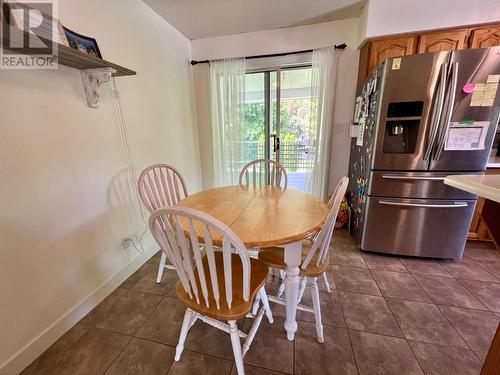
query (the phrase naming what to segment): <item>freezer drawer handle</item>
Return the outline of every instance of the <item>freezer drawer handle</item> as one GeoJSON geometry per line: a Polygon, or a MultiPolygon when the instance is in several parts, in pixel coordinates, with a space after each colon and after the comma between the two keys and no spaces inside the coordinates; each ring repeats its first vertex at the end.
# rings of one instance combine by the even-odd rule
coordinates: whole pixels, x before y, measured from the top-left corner
{"type": "Polygon", "coordinates": [[[384,201],[380,200],[378,204],[395,206],[412,207],[434,208],[459,208],[468,207],[468,204],[465,202],[456,202],[453,204],[417,204],[400,202],[384,201]]]}
{"type": "Polygon", "coordinates": [[[407,176],[387,175],[386,175],[381,176],[385,179],[404,180],[425,180],[440,181],[444,181],[446,177],[428,176],[407,176]]]}

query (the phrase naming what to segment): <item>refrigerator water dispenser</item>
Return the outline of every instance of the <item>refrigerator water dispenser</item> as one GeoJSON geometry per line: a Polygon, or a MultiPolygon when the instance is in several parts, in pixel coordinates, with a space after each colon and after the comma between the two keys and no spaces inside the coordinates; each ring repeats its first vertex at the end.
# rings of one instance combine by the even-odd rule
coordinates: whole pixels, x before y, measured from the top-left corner
{"type": "Polygon", "coordinates": [[[416,101],[414,102],[408,102],[390,103],[388,107],[385,132],[383,146],[383,153],[388,154],[413,154],[416,147],[420,124],[423,106],[423,101],[416,101]]]}

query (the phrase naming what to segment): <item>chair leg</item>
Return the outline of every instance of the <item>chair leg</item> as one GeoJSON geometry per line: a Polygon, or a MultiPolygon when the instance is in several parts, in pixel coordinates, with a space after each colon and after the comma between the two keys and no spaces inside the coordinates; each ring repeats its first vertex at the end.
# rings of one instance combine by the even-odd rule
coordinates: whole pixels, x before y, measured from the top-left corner
{"type": "Polygon", "coordinates": [[[264,313],[264,308],[261,308],[256,316],[254,321],[248,333],[242,349],[242,356],[244,357],[248,351],[254,339],[263,317],[264,313]]]}
{"type": "Polygon", "coordinates": [[[269,323],[273,323],[273,316],[270,307],[266,292],[263,286],[259,291],[258,295],[260,295],[260,298],[263,304],[264,310],[269,322],[269,323]]]}
{"type": "Polygon", "coordinates": [[[244,371],[243,360],[241,345],[238,329],[237,325],[235,320],[228,321],[230,328],[230,334],[233,351],[236,366],[238,375],[244,375],[244,371]]]}
{"type": "Polygon", "coordinates": [[[320,301],[319,290],[317,284],[317,277],[313,277],[311,280],[311,285],[312,297],[313,307],[315,315],[316,326],[317,336],[318,342],[322,343],[324,342],[323,331],[323,327],[321,317],[321,312],[320,301]]]}
{"type": "Polygon", "coordinates": [[[278,270],[279,274],[279,280],[281,280],[281,283],[277,292],[276,297],[280,298],[283,294],[285,290],[286,285],[285,282],[286,275],[285,271],[281,270],[278,270]]]}
{"type": "Polygon", "coordinates": [[[181,330],[179,338],[179,341],[176,347],[175,361],[179,361],[179,360],[184,348],[184,344],[191,325],[193,311],[191,309],[187,308],[185,312],[185,313],[181,330]]]}
{"type": "Polygon", "coordinates": [[[254,302],[252,308],[252,314],[255,316],[257,313],[260,305],[261,295],[259,292],[255,297],[254,302]]]}
{"type": "Polygon", "coordinates": [[[326,272],[323,272],[323,274],[321,276],[326,289],[328,293],[331,293],[330,285],[328,280],[327,277],[326,272]]]}
{"type": "Polygon", "coordinates": [[[165,252],[162,251],[160,263],[158,269],[158,271],[156,283],[160,283],[161,281],[165,266],[167,258],[165,252]]]}
{"type": "Polygon", "coordinates": [[[305,290],[307,281],[307,277],[303,277],[301,281],[300,282],[299,288],[298,301],[297,303],[300,304],[302,298],[305,290]]]}

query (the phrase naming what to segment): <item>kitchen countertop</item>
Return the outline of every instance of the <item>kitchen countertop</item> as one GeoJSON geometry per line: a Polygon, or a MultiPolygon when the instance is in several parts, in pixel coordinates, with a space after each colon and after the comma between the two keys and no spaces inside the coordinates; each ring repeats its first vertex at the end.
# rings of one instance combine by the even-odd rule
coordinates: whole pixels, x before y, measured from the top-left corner
{"type": "Polygon", "coordinates": [[[444,182],[445,184],[477,195],[500,203],[500,175],[453,175],[445,178],[444,182]]]}
{"type": "Polygon", "coordinates": [[[493,156],[491,157],[490,157],[487,163],[486,167],[489,168],[500,168],[500,156],[493,156]]]}

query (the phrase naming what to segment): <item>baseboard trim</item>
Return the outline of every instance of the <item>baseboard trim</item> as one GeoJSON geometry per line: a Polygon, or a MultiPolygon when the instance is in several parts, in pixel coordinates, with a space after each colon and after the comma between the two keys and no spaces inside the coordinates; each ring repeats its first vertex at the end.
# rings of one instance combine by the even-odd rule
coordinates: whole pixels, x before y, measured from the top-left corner
{"type": "Polygon", "coordinates": [[[155,254],[159,249],[155,246],[151,246],[113,275],[83,299],[35,338],[29,343],[0,365],[0,375],[17,375],[72,327],[105,298],[155,254]]]}

